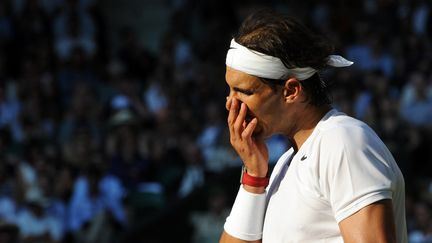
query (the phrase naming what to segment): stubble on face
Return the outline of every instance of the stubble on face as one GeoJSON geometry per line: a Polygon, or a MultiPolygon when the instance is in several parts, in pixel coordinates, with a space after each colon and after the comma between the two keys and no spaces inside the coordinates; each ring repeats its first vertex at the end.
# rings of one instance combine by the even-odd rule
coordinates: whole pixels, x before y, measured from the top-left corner
{"type": "Polygon", "coordinates": [[[258,122],[252,136],[259,141],[270,137],[273,130],[275,130],[275,124],[277,127],[278,119],[278,113],[279,101],[277,97],[279,93],[274,91],[272,88],[264,83],[258,78],[227,67],[226,82],[230,88],[230,92],[234,92],[236,99],[247,105],[248,109],[244,124],[246,127],[255,117],[258,121],[258,122]],[[246,94],[241,90],[248,91],[253,91],[252,94],[246,94]]]}

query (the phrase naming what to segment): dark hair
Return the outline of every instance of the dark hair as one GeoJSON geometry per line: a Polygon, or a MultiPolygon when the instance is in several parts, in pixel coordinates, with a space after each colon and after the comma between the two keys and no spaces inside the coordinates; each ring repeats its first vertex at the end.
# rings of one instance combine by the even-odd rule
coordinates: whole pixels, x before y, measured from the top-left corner
{"type": "MultiPolygon", "coordinates": [[[[311,67],[318,70],[323,69],[326,65],[329,56],[334,50],[333,46],[324,38],[313,33],[301,23],[292,17],[286,16],[267,9],[261,10],[250,15],[243,21],[238,34],[235,38],[236,42],[248,48],[271,56],[278,57],[287,68],[302,67],[311,67]]],[[[331,104],[326,83],[322,80],[318,73],[301,82],[301,83],[307,95],[309,104],[316,106],[331,104]]],[[[279,85],[284,84],[285,80],[260,79],[274,89],[279,85]]]]}

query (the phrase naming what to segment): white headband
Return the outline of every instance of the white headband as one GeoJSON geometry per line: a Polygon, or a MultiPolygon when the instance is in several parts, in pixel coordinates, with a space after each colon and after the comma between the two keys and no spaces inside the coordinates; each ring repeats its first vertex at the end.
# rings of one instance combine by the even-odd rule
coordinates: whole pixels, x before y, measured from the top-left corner
{"type": "MultiPolygon", "coordinates": [[[[239,44],[232,38],[230,48],[227,53],[226,61],[226,65],[232,68],[246,73],[252,75],[263,78],[275,79],[279,80],[294,77],[300,80],[304,80],[310,77],[319,70],[310,67],[296,68],[288,69],[279,58],[267,55],[247,48],[239,44]]],[[[345,67],[353,64],[354,63],[338,55],[330,55],[327,64],[334,67],[345,67]]]]}

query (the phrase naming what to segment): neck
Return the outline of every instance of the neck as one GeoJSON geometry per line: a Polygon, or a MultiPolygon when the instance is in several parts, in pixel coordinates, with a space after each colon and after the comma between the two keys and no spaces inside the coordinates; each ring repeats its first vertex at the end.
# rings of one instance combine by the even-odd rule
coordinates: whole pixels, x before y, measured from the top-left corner
{"type": "Polygon", "coordinates": [[[290,140],[294,147],[295,151],[298,151],[307,139],[312,133],[318,123],[322,118],[332,107],[329,105],[325,105],[320,107],[310,107],[309,109],[305,109],[305,112],[301,114],[301,122],[298,122],[296,129],[294,129],[293,135],[288,137],[290,140]]]}

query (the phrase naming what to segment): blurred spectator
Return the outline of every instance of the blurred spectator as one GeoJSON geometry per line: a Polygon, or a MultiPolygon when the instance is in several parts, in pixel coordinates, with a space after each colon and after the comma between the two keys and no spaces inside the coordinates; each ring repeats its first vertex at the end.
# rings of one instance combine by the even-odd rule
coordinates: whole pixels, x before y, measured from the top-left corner
{"type": "Polygon", "coordinates": [[[432,125],[432,84],[426,80],[426,76],[420,72],[416,72],[410,75],[409,82],[405,86],[402,91],[401,104],[401,115],[404,120],[411,124],[416,125],[432,125]]]}
{"type": "Polygon", "coordinates": [[[89,132],[90,138],[95,145],[100,144],[101,134],[100,135],[101,129],[98,125],[98,117],[100,114],[102,107],[98,104],[96,95],[90,86],[83,82],[76,85],[73,91],[69,104],[64,112],[64,119],[59,128],[59,141],[63,144],[71,141],[73,137],[77,135],[78,131],[89,132]]]}
{"type": "Polygon", "coordinates": [[[72,229],[71,224],[70,216],[71,210],[70,211],[71,198],[73,190],[74,182],[73,170],[68,166],[64,165],[56,171],[57,175],[56,182],[54,185],[51,185],[51,200],[50,205],[47,210],[48,213],[57,219],[58,223],[62,226],[64,239],[67,234],[71,234],[72,229]]]}
{"type": "Polygon", "coordinates": [[[430,26],[430,20],[432,17],[431,10],[431,6],[430,2],[424,0],[420,0],[414,2],[413,7],[412,24],[412,28],[414,32],[418,35],[425,35],[432,32],[430,32],[432,26],[430,26]]]}
{"type": "Polygon", "coordinates": [[[147,106],[143,102],[140,97],[140,93],[142,89],[140,81],[131,76],[125,75],[120,75],[114,79],[113,84],[116,90],[112,97],[110,97],[109,104],[109,115],[114,116],[118,111],[125,110],[130,110],[138,116],[135,122],[145,122],[146,119],[148,119],[148,114],[149,112],[147,106]]]}
{"type": "Polygon", "coordinates": [[[21,130],[19,120],[19,116],[21,111],[21,107],[20,102],[18,98],[15,93],[12,85],[8,85],[5,81],[0,81],[0,129],[7,129],[11,131],[13,140],[16,141],[20,140],[21,130]]]}
{"type": "Polygon", "coordinates": [[[415,230],[411,231],[409,235],[409,241],[412,243],[420,243],[431,242],[432,240],[432,219],[431,210],[430,206],[426,203],[422,202],[419,202],[414,205],[414,215],[417,225],[415,226],[415,230]]]}
{"type": "Polygon", "coordinates": [[[201,137],[202,139],[199,144],[201,146],[205,145],[202,148],[205,158],[205,164],[207,172],[214,175],[221,173],[225,170],[229,170],[231,168],[236,168],[241,166],[241,160],[237,154],[231,146],[229,142],[229,132],[226,127],[221,130],[213,144],[207,145],[204,140],[206,133],[203,133],[201,137]]]}
{"type": "Polygon", "coordinates": [[[86,58],[90,58],[94,56],[97,50],[95,39],[95,25],[91,17],[85,9],[81,9],[77,0],[67,0],[63,6],[63,8],[58,16],[54,21],[54,33],[56,53],[59,59],[65,61],[71,58],[73,50],[81,49],[86,58]]]}
{"type": "Polygon", "coordinates": [[[155,62],[154,58],[149,51],[144,48],[139,42],[138,37],[136,31],[129,27],[124,27],[119,31],[120,46],[117,54],[118,58],[126,68],[125,73],[129,74],[136,78],[144,80],[152,73],[155,67],[155,62]]]}
{"type": "Polygon", "coordinates": [[[122,205],[122,201],[124,197],[124,190],[119,180],[115,177],[107,174],[100,164],[90,164],[86,173],[78,177],[74,185],[70,203],[69,224],[71,231],[78,233],[82,242],[107,242],[97,237],[110,237],[118,226],[116,225],[124,225],[126,221],[125,213],[122,205]]]}
{"type": "Polygon", "coordinates": [[[168,100],[167,95],[166,95],[164,90],[157,80],[151,80],[148,86],[143,95],[143,98],[146,105],[151,113],[155,115],[156,118],[162,117],[165,115],[168,104],[168,100]]]}
{"type": "Polygon", "coordinates": [[[356,64],[356,68],[362,71],[368,71],[379,70],[385,74],[387,78],[393,77],[394,69],[394,59],[390,54],[386,52],[386,46],[384,46],[380,36],[374,33],[360,32],[359,35],[366,35],[359,37],[360,42],[349,46],[346,48],[347,58],[352,61],[356,64]]]}
{"type": "Polygon", "coordinates": [[[285,153],[290,146],[286,139],[283,136],[275,135],[271,137],[266,141],[267,148],[268,146],[269,158],[269,164],[271,165],[275,165],[277,161],[283,153],[285,153]]]}
{"type": "Polygon", "coordinates": [[[23,242],[57,242],[61,240],[63,231],[62,225],[56,219],[45,212],[45,210],[48,206],[48,202],[47,199],[41,196],[36,196],[36,195],[28,199],[28,203],[26,207],[20,209],[17,213],[15,221],[20,230],[20,233],[23,238],[23,242]]]}
{"type": "Polygon", "coordinates": [[[68,106],[72,95],[75,90],[80,89],[75,86],[86,86],[90,89],[96,87],[98,81],[96,76],[95,71],[92,66],[92,60],[84,54],[84,50],[79,47],[75,47],[71,52],[71,57],[62,65],[58,73],[58,85],[60,89],[62,101],[65,106],[68,106]]]}
{"type": "Polygon", "coordinates": [[[182,177],[178,194],[181,199],[187,196],[195,190],[203,186],[205,181],[204,167],[202,155],[198,147],[194,144],[190,143],[187,143],[183,145],[184,147],[184,156],[186,163],[186,167],[182,177]]]}
{"type": "Polygon", "coordinates": [[[111,121],[115,126],[108,136],[106,148],[110,166],[109,170],[111,174],[117,176],[125,187],[131,190],[136,190],[138,185],[146,180],[146,171],[148,164],[147,158],[144,158],[139,149],[138,139],[139,134],[133,126],[135,122],[133,114],[127,110],[122,110],[115,114],[111,121]]]}
{"type": "Polygon", "coordinates": [[[219,241],[220,234],[223,230],[223,226],[226,218],[229,214],[229,207],[227,201],[227,196],[222,188],[209,188],[208,197],[207,196],[206,207],[207,205],[206,211],[202,212],[192,212],[190,218],[191,223],[195,230],[192,237],[192,242],[197,243],[211,243],[219,241]]]}

